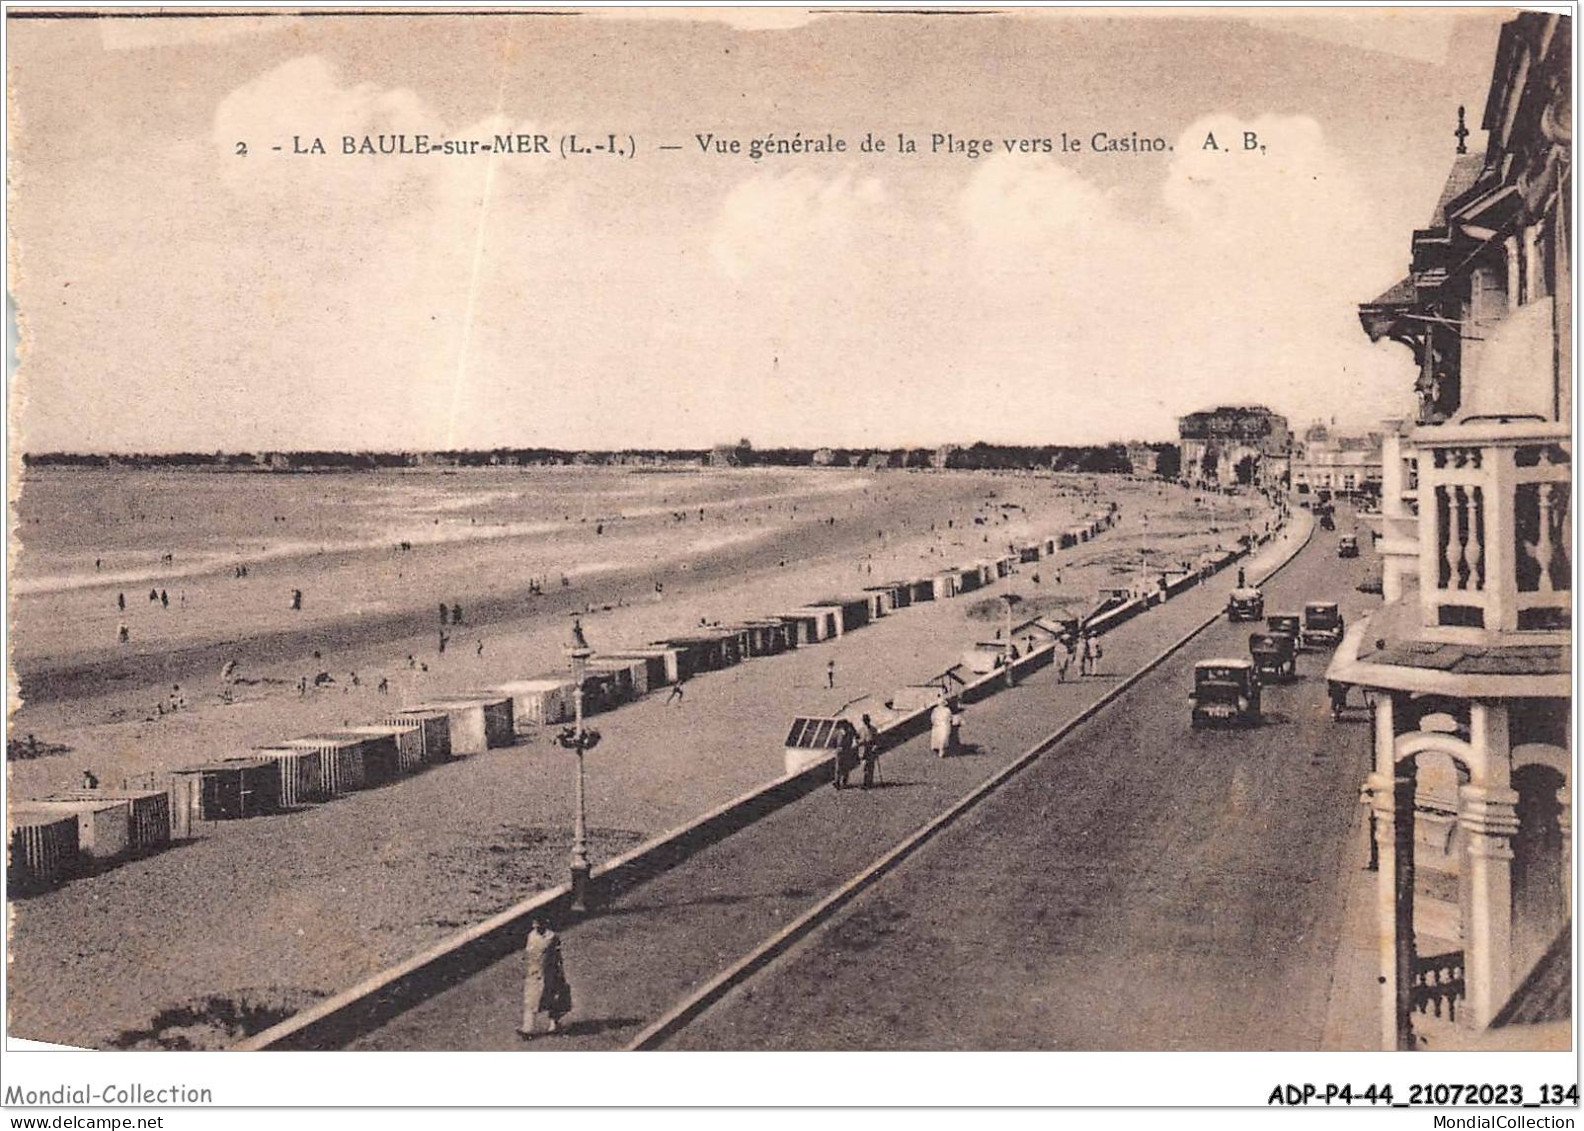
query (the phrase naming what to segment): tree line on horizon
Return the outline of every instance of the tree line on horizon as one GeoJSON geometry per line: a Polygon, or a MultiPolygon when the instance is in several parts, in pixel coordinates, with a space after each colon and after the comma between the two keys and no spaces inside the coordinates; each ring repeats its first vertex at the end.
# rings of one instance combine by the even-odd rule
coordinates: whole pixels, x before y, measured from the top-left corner
{"type": "MultiPolygon", "coordinates": [[[[624,449],[604,451],[529,448],[459,449],[424,452],[319,450],[248,452],[96,453],[54,451],[23,454],[23,466],[91,469],[196,470],[283,473],[392,470],[439,467],[632,466],[704,465],[742,467],[841,467],[972,470],[1046,470],[1064,472],[1131,474],[1135,469],[1127,445],[1008,445],[983,442],[927,448],[755,448],[745,440],[708,449],[624,449]]],[[[1180,453],[1176,443],[1137,444],[1155,452],[1155,474],[1172,479],[1179,473],[1180,453]]]]}

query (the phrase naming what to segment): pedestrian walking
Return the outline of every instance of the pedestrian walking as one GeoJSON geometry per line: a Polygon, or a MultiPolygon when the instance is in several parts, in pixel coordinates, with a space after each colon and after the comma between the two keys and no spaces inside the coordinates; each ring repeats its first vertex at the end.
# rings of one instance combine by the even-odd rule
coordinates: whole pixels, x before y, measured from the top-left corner
{"type": "Polygon", "coordinates": [[[541,1034],[559,1032],[561,1018],[572,1011],[572,991],[565,974],[560,938],[540,919],[534,919],[524,947],[525,963],[522,1015],[517,1031],[521,1039],[528,1040],[541,1034]]]}
{"type": "Polygon", "coordinates": [[[125,623],[121,623],[118,628],[117,639],[119,644],[125,644],[129,642],[129,630],[125,623]]]}
{"type": "Polygon", "coordinates": [[[679,676],[676,682],[672,685],[671,690],[663,705],[667,706],[674,702],[681,702],[684,698],[684,686],[685,680],[679,676]]]}
{"type": "Polygon", "coordinates": [[[168,609],[169,605],[168,594],[166,590],[162,589],[159,594],[159,599],[162,606],[163,607],[168,609]]]}
{"type": "Polygon", "coordinates": [[[388,678],[382,676],[377,685],[377,693],[380,695],[387,695],[389,690],[389,685],[388,678]]]}
{"type": "Polygon", "coordinates": [[[293,589],[290,607],[292,611],[301,611],[303,596],[301,589],[293,589]]]}
{"type": "Polygon", "coordinates": [[[1102,641],[1098,637],[1094,640],[1092,649],[1091,670],[1091,675],[1099,675],[1100,662],[1104,656],[1102,641]]]}
{"type": "Polygon", "coordinates": [[[838,742],[834,765],[833,787],[840,791],[847,787],[850,773],[857,762],[856,746],[858,739],[855,731],[851,724],[844,721],[839,725],[838,742]]]}
{"type": "Polygon", "coordinates": [[[1069,641],[1064,637],[1057,641],[1056,662],[1059,683],[1065,683],[1073,656],[1073,650],[1069,641]]]}
{"type": "Polygon", "coordinates": [[[151,588],[149,598],[150,603],[157,603],[159,599],[158,590],[151,588]]]}
{"type": "Polygon", "coordinates": [[[444,654],[449,640],[447,633],[442,630],[439,632],[438,641],[438,654],[444,654]]]}
{"type": "Polygon", "coordinates": [[[484,645],[482,639],[478,639],[476,645],[476,654],[477,658],[482,659],[484,654],[484,645]]]}
{"type": "Polygon", "coordinates": [[[442,627],[448,624],[449,608],[445,602],[440,602],[439,607],[439,622],[442,627]]]}
{"type": "Polygon", "coordinates": [[[1093,661],[1093,646],[1090,634],[1086,632],[1081,636],[1079,653],[1080,669],[1080,676],[1088,676],[1091,672],[1093,661]]]}
{"type": "Polygon", "coordinates": [[[834,689],[835,683],[835,675],[836,667],[834,659],[829,659],[826,666],[827,682],[828,689],[834,689]]]}
{"type": "Polygon", "coordinates": [[[124,592],[119,592],[117,598],[118,610],[124,611],[126,607],[125,595],[124,592]]]}
{"type": "Polygon", "coordinates": [[[952,712],[943,694],[939,699],[930,714],[931,726],[931,748],[937,757],[945,757],[949,751],[952,734],[952,712]]]}
{"type": "Polygon", "coordinates": [[[862,765],[861,789],[868,790],[874,785],[876,768],[879,751],[879,733],[868,714],[863,714],[861,723],[859,754],[862,765]]]}

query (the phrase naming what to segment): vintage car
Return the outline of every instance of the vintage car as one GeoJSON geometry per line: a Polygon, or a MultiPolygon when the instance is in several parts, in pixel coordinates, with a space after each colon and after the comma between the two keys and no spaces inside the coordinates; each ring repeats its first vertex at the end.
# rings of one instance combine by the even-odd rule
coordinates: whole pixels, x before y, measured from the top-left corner
{"type": "Polygon", "coordinates": [[[1289,680],[1296,678],[1296,643],[1292,637],[1284,633],[1255,633],[1250,636],[1249,643],[1250,656],[1260,680],[1284,679],[1289,680]]]}
{"type": "Polygon", "coordinates": [[[1302,628],[1300,638],[1303,645],[1318,647],[1334,647],[1340,643],[1344,632],[1344,620],[1336,602],[1307,602],[1304,608],[1302,628]]]}
{"type": "Polygon", "coordinates": [[[1264,603],[1262,591],[1252,586],[1233,589],[1227,604],[1227,615],[1229,622],[1254,621],[1262,620],[1264,616],[1264,603]]]}
{"type": "Polygon", "coordinates": [[[1295,613],[1279,613],[1266,616],[1267,631],[1274,634],[1284,634],[1289,636],[1293,639],[1295,648],[1299,641],[1301,633],[1301,617],[1295,613]]]}
{"type": "Polygon", "coordinates": [[[1244,659],[1223,658],[1198,661],[1194,669],[1194,688],[1190,695],[1192,702],[1191,724],[1196,728],[1210,723],[1256,724],[1261,718],[1259,680],[1252,661],[1244,659]]]}
{"type": "Polygon", "coordinates": [[[1320,514],[1319,522],[1322,529],[1326,531],[1333,531],[1335,528],[1335,521],[1332,512],[1327,510],[1320,514]]]}
{"type": "Polygon", "coordinates": [[[1350,535],[1344,535],[1339,537],[1337,544],[1337,557],[1342,558],[1357,558],[1359,554],[1359,548],[1356,536],[1350,535]]]}

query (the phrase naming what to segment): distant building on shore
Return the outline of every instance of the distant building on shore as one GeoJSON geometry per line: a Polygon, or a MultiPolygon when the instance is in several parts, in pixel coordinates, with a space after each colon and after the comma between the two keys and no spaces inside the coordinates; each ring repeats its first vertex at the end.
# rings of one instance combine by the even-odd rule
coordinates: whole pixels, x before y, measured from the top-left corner
{"type": "Polygon", "coordinates": [[[1180,478],[1190,485],[1218,488],[1241,484],[1279,487],[1288,481],[1292,439],[1287,419],[1262,406],[1222,406],[1211,410],[1192,413],[1179,419],[1181,454],[1180,478]]]}
{"type": "Polygon", "coordinates": [[[1157,467],[1158,453],[1155,449],[1142,442],[1131,442],[1126,445],[1126,453],[1134,475],[1139,476],[1152,476],[1156,474],[1157,467]]]}
{"type": "Polygon", "coordinates": [[[1382,481],[1382,432],[1350,433],[1336,430],[1322,423],[1316,423],[1304,431],[1302,438],[1294,443],[1291,460],[1291,480],[1294,491],[1303,496],[1319,489],[1349,495],[1359,494],[1379,495],[1382,481]]]}
{"type": "Polygon", "coordinates": [[[1416,422],[1389,422],[1383,437],[1383,487],[1378,524],[1384,604],[1347,633],[1326,675],[1361,690],[1371,705],[1373,772],[1365,781],[1378,873],[1377,968],[1357,974],[1378,996],[1384,1049],[1568,1049],[1571,1042],[1572,905],[1572,554],[1571,19],[1533,10],[1503,24],[1481,127],[1488,133],[1484,155],[1467,152],[1461,109],[1450,173],[1427,226],[1411,233],[1411,274],[1359,310],[1366,333],[1410,347],[1418,364],[1416,422]]]}

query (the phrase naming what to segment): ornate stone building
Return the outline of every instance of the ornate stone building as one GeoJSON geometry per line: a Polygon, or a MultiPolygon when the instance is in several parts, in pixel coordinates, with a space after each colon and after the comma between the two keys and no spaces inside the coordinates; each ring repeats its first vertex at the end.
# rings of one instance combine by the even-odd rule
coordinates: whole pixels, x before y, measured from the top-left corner
{"type": "Polygon", "coordinates": [[[1285,418],[1261,406],[1221,406],[1212,410],[1193,413],[1179,419],[1182,481],[1191,485],[1218,488],[1242,483],[1275,488],[1288,482],[1291,434],[1285,418]]]}
{"type": "Polygon", "coordinates": [[[1373,702],[1373,772],[1365,784],[1378,851],[1382,1041],[1386,1048],[1449,1048],[1470,1044],[1566,1047],[1571,918],[1571,411],[1570,20],[1560,15],[1529,11],[1504,24],[1482,125],[1489,138],[1483,155],[1466,153],[1460,119],[1458,151],[1428,227],[1413,233],[1411,274],[1359,311],[1367,334],[1411,347],[1419,366],[1417,420],[1388,423],[1383,440],[1382,548],[1385,606],[1349,631],[1327,676],[1363,687],[1373,702]],[[1498,1030],[1515,1017],[1531,1023],[1517,1041],[1498,1030]]]}

